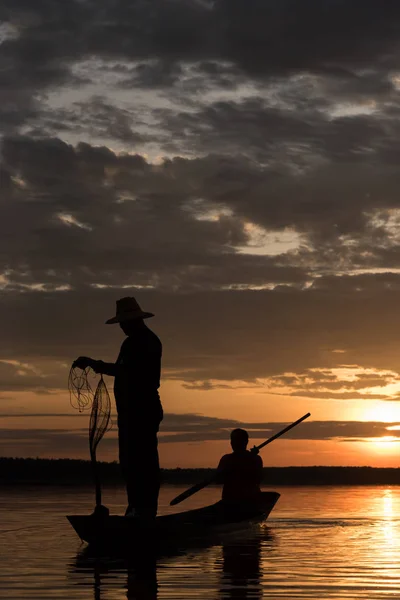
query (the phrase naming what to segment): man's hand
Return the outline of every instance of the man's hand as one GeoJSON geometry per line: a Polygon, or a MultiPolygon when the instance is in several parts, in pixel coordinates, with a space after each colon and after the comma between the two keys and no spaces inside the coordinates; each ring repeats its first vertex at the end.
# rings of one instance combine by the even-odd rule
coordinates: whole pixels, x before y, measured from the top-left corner
{"type": "Polygon", "coordinates": [[[88,367],[93,367],[93,365],[96,361],[88,357],[80,356],[82,357],[80,357],[74,361],[72,367],[76,369],[76,367],[81,369],[84,370],[88,367]]]}
{"type": "Polygon", "coordinates": [[[249,450],[253,453],[258,455],[259,453],[259,449],[255,446],[249,450]]]}

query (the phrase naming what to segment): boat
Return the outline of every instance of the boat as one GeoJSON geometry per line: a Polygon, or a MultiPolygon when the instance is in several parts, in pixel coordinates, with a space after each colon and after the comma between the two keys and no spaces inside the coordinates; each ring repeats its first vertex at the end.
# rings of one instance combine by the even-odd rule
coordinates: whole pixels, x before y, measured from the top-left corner
{"type": "Polygon", "coordinates": [[[138,518],[113,515],[105,516],[93,515],[74,515],[66,517],[79,537],[90,545],[103,546],[134,546],[138,545],[142,548],[145,543],[158,547],[170,545],[192,543],[216,534],[236,531],[266,520],[273,509],[280,496],[276,491],[263,492],[256,504],[248,505],[227,506],[221,501],[205,507],[178,513],[159,516],[150,522],[144,522],[138,518]]]}

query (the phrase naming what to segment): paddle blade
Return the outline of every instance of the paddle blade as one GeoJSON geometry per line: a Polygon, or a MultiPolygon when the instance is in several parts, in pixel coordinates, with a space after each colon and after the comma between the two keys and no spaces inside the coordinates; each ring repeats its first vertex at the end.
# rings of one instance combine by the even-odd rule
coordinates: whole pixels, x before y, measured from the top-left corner
{"type": "Polygon", "coordinates": [[[196,493],[214,481],[212,480],[208,480],[197,484],[193,486],[173,499],[170,503],[171,506],[178,504],[189,497],[196,493]]]}

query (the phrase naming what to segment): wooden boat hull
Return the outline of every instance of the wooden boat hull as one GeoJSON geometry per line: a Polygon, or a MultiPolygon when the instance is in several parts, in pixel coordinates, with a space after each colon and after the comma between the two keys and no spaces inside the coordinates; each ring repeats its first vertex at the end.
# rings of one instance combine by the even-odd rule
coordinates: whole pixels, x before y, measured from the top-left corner
{"type": "Polygon", "coordinates": [[[263,521],[267,518],[281,495],[276,492],[262,492],[260,500],[255,506],[242,506],[234,508],[227,508],[221,501],[206,507],[174,514],[159,516],[150,524],[145,524],[138,519],[119,516],[100,517],[93,515],[76,515],[66,517],[80,538],[91,545],[127,545],[131,547],[138,545],[143,548],[143,544],[156,545],[168,545],[175,543],[193,542],[220,533],[238,530],[263,521]]]}

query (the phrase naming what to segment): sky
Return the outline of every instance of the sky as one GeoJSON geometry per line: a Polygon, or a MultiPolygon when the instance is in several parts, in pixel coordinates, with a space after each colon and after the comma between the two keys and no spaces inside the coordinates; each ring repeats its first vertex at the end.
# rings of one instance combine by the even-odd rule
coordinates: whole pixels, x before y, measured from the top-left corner
{"type": "MultiPolygon", "coordinates": [[[[104,326],[120,297],[134,295],[143,309],[156,315],[148,323],[163,342],[162,399],[165,415],[160,432],[160,458],[162,467],[212,467],[229,448],[229,430],[239,426],[248,428],[252,443],[259,443],[309,411],[312,417],[262,451],[265,465],[352,465],[397,466],[400,435],[400,48],[400,3],[396,0],[364,0],[362,6],[341,0],[82,0],[2,0],[0,16],[0,455],[88,458],[88,414],[76,411],[71,405],[66,382],[72,361],[79,355],[114,361],[124,336],[117,326],[104,326]]],[[[99,445],[99,459],[116,460],[116,424],[99,445]]]]}

